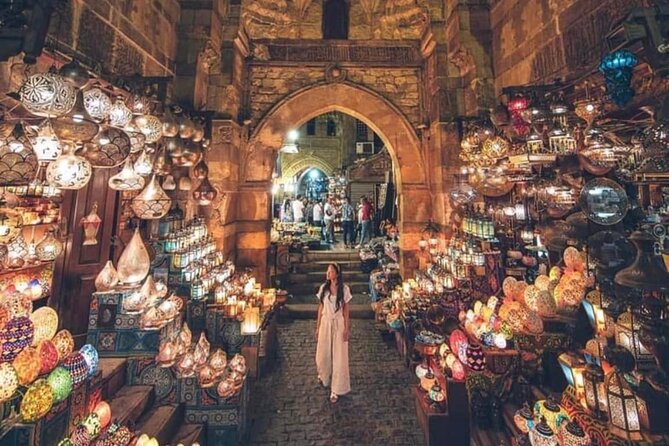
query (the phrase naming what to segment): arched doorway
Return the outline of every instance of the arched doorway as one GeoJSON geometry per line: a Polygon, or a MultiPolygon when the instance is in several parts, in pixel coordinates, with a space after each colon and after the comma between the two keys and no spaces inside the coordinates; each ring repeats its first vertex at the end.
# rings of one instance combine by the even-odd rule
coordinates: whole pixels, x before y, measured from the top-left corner
{"type": "Polygon", "coordinates": [[[326,185],[327,174],[317,167],[309,167],[300,174],[296,182],[298,195],[304,196],[309,200],[320,200],[323,194],[327,193],[327,183],[326,185]]]}
{"type": "MultiPolygon", "coordinates": [[[[393,176],[396,181],[398,200],[401,259],[401,266],[405,275],[410,274],[418,267],[417,246],[424,223],[432,218],[432,208],[424,155],[421,148],[421,143],[416,131],[398,108],[380,95],[370,89],[346,82],[316,84],[294,92],[275,104],[256,125],[249,139],[250,151],[241,193],[256,196],[252,199],[255,204],[248,215],[241,217],[248,222],[247,227],[258,228],[262,220],[268,228],[269,220],[269,204],[266,212],[258,212],[260,203],[269,203],[268,196],[270,188],[265,186],[261,191],[257,185],[270,183],[273,164],[287,134],[292,129],[302,125],[314,117],[333,111],[337,111],[348,114],[364,122],[380,136],[388,149],[393,161],[393,176]],[[256,165],[263,168],[248,168],[256,165]],[[258,224],[249,224],[251,219],[258,224]]],[[[261,253],[248,251],[266,250],[270,240],[266,237],[266,247],[258,246],[257,242],[265,236],[254,228],[247,232],[243,230],[238,233],[238,255],[244,258],[245,252],[249,254],[249,264],[258,267],[261,253]],[[248,245],[253,240],[254,246],[248,245]]]]}

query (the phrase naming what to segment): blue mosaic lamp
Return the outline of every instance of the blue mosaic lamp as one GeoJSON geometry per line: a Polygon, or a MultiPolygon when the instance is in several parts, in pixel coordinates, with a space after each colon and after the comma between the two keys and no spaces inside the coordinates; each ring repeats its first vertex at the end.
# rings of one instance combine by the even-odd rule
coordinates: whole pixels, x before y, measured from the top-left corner
{"type": "Polygon", "coordinates": [[[631,52],[627,50],[619,50],[604,57],[599,66],[599,71],[604,75],[607,87],[608,95],[615,104],[622,108],[631,100],[635,93],[631,85],[633,69],[638,63],[638,58],[631,52]]]}

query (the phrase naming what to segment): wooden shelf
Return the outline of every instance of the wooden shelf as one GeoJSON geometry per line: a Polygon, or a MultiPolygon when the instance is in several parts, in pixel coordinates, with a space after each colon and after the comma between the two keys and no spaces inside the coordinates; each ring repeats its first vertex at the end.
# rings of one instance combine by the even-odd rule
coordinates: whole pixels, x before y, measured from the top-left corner
{"type": "Polygon", "coordinates": [[[6,268],[0,271],[0,276],[10,274],[22,273],[28,271],[39,270],[49,266],[52,266],[54,262],[50,261],[45,262],[41,262],[36,264],[25,265],[19,268],[6,268]]]}

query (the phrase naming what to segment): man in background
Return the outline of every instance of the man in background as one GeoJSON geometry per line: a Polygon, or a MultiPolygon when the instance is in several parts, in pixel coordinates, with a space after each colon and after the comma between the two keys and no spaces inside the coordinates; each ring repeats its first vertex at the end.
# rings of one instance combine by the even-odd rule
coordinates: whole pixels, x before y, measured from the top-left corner
{"type": "Polygon", "coordinates": [[[348,197],[344,197],[342,207],[341,205],[342,219],[343,240],[346,248],[352,248],[354,244],[355,238],[354,217],[355,211],[353,207],[350,203],[348,197]]]}
{"type": "Polygon", "coordinates": [[[336,243],[334,231],[334,222],[336,211],[333,203],[331,198],[328,198],[325,204],[324,209],[324,214],[323,218],[325,226],[325,235],[326,243],[336,243]]]}
{"type": "Polygon", "coordinates": [[[293,219],[294,222],[305,222],[304,213],[304,204],[302,200],[302,196],[298,195],[296,199],[292,201],[293,219]]]}

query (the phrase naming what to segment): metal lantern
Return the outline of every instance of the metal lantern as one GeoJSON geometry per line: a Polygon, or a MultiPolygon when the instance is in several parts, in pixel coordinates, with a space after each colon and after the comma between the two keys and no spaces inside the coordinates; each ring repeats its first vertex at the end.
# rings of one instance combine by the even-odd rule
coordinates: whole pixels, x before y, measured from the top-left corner
{"type": "Polygon", "coordinates": [[[145,137],[147,143],[154,143],[158,141],[162,136],[162,123],[158,117],[151,115],[142,115],[135,118],[134,123],[139,130],[145,137]]]}
{"type": "Polygon", "coordinates": [[[118,166],[123,163],[131,152],[131,144],[130,139],[124,131],[113,127],[107,127],[100,131],[91,143],[84,144],[82,155],[91,163],[93,167],[104,168],[109,168],[118,166]]]}
{"type": "Polygon", "coordinates": [[[40,261],[53,261],[59,256],[63,249],[63,244],[55,237],[53,229],[49,229],[42,240],[38,244],[36,248],[36,254],[40,261]]]}
{"type": "Polygon", "coordinates": [[[95,282],[96,291],[101,292],[109,291],[115,287],[118,283],[119,279],[118,274],[111,260],[108,260],[104,267],[96,277],[95,282]]]}
{"type": "Polygon", "coordinates": [[[31,423],[36,421],[43,417],[51,410],[54,400],[53,391],[45,379],[38,380],[30,386],[23,397],[20,406],[20,414],[24,422],[31,423]]]}
{"type": "Polygon", "coordinates": [[[50,307],[45,306],[39,308],[32,313],[30,317],[34,327],[34,335],[32,345],[35,346],[43,341],[52,339],[57,332],[59,319],[56,311],[50,307]]]}
{"type": "Polygon", "coordinates": [[[604,386],[606,391],[608,408],[609,421],[609,425],[612,432],[621,437],[637,441],[642,440],[641,431],[641,421],[638,400],[622,376],[617,371],[609,374],[606,378],[604,386]]]}
{"type": "Polygon", "coordinates": [[[29,140],[25,135],[21,124],[17,124],[12,133],[6,138],[0,138],[0,186],[7,186],[26,185],[34,179],[37,173],[38,165],[38,160],[29,140]]]}
{"type": "Polygon", "coordinates": [[[140,151],[144,149],[144,146],[146,142],[146,137],[141,132],[132,130],[126,127],[124,130],[128,136],[130,140],[131,146],[131,153],[135,153],[140,151]]]}
{"type": "Polygon", "coordinates": [[[51,125],[50,120],[46,119],[41,125],[36,128],[36,134],[33,136],[29,135],[29,137],[32,147],[39,162],[48,162],[53,161],[58,158],[62,151],[59,139],[56,136],[51,125]]]}
{"type": "Polygon", "coordinates": [[[151,174],[153,170],[153,164],[149,155],[145,148],[140,154],[135,162],[133,166],[136,173],[142,176],[147,176],[151,174]]]}
{"type": "Polygon", "coordinates": [[[653,362],[653,356],[649,350],[642,344],[640,337],[641,324],[636,320],[634,320],[634,315],[630,310],[621,314],[616,321],[615,328],[615,341],[617,345],[624,347],[632,353],[637,362],[653,362]]]}
{"type": "Polygon", "coordinates": [[[108,179],[108,183],[109,187],[115,190],[139,190],[143,188],[145,184],[145,179],[134,171],[132,160],[129,156],[125,161],[124,165],[121,171],[115,175],[108,179]]]}
{"type": "Polygon", "coordinates": [[[83,101],[85,109],[94,120],[98,122],[104,121],[109,115],[112,106],[112,102],[108,95],[99,88],[96,87],[83,91],[83,101]]]}
{"type": "Polygon", "coordinates": [[[98,245],[97,234],[102,223],[102,219],[97,215],[97,211],[98,207],[97,203],[94,203],[91,212],[86,216],[82,218],[80,223],[83,228],[85,237],[83,244],[84,246],[91,245],[98,245]]]}
{"type": "Polygon", "coordinates": [[[598,418],[601,418],[607,411],[607,399],[604,387],[604,373],[600,366],[592,364],[586,364],[583,375],[584,385],[584,393],[586,405],[590,412],[598,418]]]}
{"type": "Polygon", "coordinates": [[[30,76],[19,90],[19,94],[22,105],[31,113],[35,115],[50,118],[57,117],[69,112],[75,104],[77,96],[77,90],[70,84],[64,81],[62,77],[53,73],[43,73],[30,76]]]}
{"type": "Polygon", "coordinates": [[[47,180],[50,185],[59,189],[68,189],[75,190],[83,188],[88,182],[92,175],[92,165],[84,158],[74,154],[74,145],[70,144],[66,144],[62,154],[53,162],[47,167],[47,180]]]}
{"type": "Polygon", "coordinates": [[[119,281],[126,285],[137,285],[144,280],[149,272],[150,266],[150,257],[137,227],[131,240],[126,246],[118,261],[117,267],[119,281]]]}
{"type": "Polygon", "coordinates": [[[124,102],[121,98],[117,98],[114,103],[111,107],[108,114],[109,120],[110,125],[120,128],[124,128],[131,122],[132,118],[132,113],[130,109],[126,106],[124,102]]]}
{"type": "MultiPolygon", "coordinates": [[[[6,244],[10,243],[20,235],[22,230],[22,217],[21,213],[12,209],[4,208],[0,208],[0,244],[6,244]]],[[[0,205],[4,202],[0,197],[0,205]]]]}
{"type": "Polygon", "coordinates": [[[583,392],[584,384],[584,376],[585,362],[580,357],[573,353],[566,352],[559,355],[558,360],[564,375],[570,385],[572,385],[579,395],[583,392]]]}
{"type": "Polygon", "coordinates": [[[19,385],[18,377],[14,368],[10,363],[0,363],[0,403],[4,403],[12,398],[19,385]]]}
{"type": "Polygon", "coordinates": [[[80,142],[87,142],[93,139],[97,134],[99,130],[99,126],[87,112],[84,106],[83,92],[79,92],[74,107],[66,114],[50,121],[54,132],[59,139],[80,142]]]}
{"type": "Polygon", "coordinates": [[[645,231],[636,231],[630,235],[629,239],[634,243],[637,250],[636,258],[633,264],[617,273],[615,277],[615,283],[622,286],[648,292],[657,291],[669,293],[669,274],[664,266],[661,256],[655,255],[654,246],[657,240],[651,234],[645,231]]]}
{"type": "Polygon", "coordinates": [[[166,215],[170,208],[171,204],[171,199],[167,195],[158,182],[154,174],[151,179],[143,191],[132,200],[131,206],[136,216],[141,219],[159,219],[166,215]]]}
{"type": "Polygon", "coordinates": [[[197,188],[193,192],[193,197],[199,205],[204,206],[211,204],[218,194],[217,190],[213,186],[210,182],[208,178],[205,177],[200,183],[197,188]]]}
{"type": "Polygon", "coordinates": [[[548,132],[549,148],[550,152],[560,155],[567,155],[575,152],[577,147],[577,142],[571,132],[567,130],[558,123],[556,122],[553,128],[548,132]]]}

